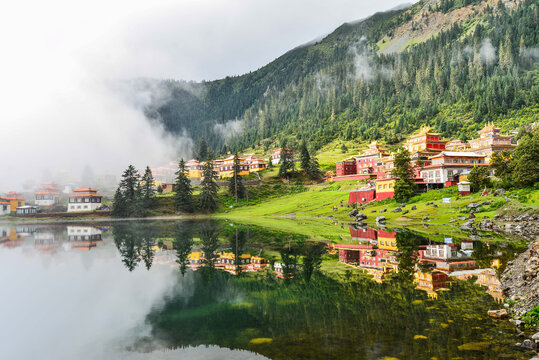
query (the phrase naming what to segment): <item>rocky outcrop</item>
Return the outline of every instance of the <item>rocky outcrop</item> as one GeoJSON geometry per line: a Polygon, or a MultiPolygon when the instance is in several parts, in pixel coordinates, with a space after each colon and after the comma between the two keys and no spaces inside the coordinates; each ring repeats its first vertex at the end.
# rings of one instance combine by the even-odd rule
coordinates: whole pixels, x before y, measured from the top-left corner
{"type": "Polygon", "coordinates": [[[493,222],[491,230],[521,237],[531,240],[536,240],[539,236],[539,214],[522,213],[524,214],[512,215],[501,215],[499,214],[493,217],[493,222]]]}
{"type": "Polygon", "coordinates": [[[507,268],[501,276],[502,288],[506,296],[510,299],[514,301],[514,306],[510,309],[513,317],[518,318],[530,310],[534,307],[539,305],[539,240],[536,240],[530,244],[528,249],[512,261],[508,262],[507,268]]]}

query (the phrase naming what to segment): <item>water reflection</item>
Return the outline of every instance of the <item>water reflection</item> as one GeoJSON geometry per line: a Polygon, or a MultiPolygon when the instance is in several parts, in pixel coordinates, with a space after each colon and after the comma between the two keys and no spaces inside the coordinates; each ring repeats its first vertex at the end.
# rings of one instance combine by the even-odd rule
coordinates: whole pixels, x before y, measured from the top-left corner
{"type": "Polygon", "coordinates": [[[349,235],[338,241],[315,241],[307,236],[241,225],[209,221],[160,222],[125,222],[55,225],[0,225],[0,287],[12,296],[4,302],[0,315],[11,326],[2,328],[0,338],[10,342],[0,345],[0,358],[34,358],[36,354],[48,354],[44,358],[164,358],[184,357],[206,359],[248,358],[373,359],[388,357],[423,359],[460,357],[467,358],[494,358],[501,354],[515,359],[524,358],[529,354],[515,352],[510,324],[490,320],[485,314],[502,296],[498,274],[521,247],[519,243],[501,241],[460,239],[447,235],[426,235],[395,229],[349,228],[349,235]],[[55,348],[53,338],[36,334],[56,334],[58,330],[75,334],[66,338],[70,344],[64,352],[55,348]],[[482,343],[483,349],[471,353],[458,348],[471,342],[482,343]],[[27,347],[16,346],[28,340],[24,329],[33,327],[37,320],[39,324],[27,347]],[[40,298],[40,307],[29,306],[40,298]],[[248,350],[244,352],[231,351],[227,348],[248,350]],[[207,349],[201,345],[216,345],[207,349]]]}

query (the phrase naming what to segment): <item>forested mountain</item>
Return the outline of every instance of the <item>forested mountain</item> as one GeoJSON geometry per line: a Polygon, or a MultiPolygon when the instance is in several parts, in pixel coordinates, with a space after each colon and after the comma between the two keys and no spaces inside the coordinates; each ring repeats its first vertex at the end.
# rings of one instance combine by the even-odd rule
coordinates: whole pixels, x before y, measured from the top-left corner
{"type": "Polygon", "coordinates": [[[137,86],[161,88],[167,96],[157,96],[146,110],[147,116],[161,122],[168,131],[175,133],[187,132],[196,141],[203,136],[216,151],[239,150],[256,145],[269,146],[286,136],[307,139],[315,149],[336,138],[369,140],[382,139],[389,143],[396,143],[423,124],[431,124],[447,135],[468,138],[487,121],[495,121],[508,128],[535,121],[539,116],[539,0],[480,1],[476,0],[422,0],[409,8],[376,14],[366,20],[344,24],[319,42],[295,48],[262,68],[244,75],[204,83],[190,83],[179,81],[143,81],[137,86]]]}

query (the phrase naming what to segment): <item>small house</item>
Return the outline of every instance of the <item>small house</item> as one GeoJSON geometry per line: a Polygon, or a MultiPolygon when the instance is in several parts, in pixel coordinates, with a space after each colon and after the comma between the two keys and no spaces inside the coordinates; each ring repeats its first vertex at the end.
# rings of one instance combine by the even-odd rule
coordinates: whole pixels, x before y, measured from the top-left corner
{"type": "Polygon", "coordinates": [[[102,195],[97,194],[97,190],[88,187],[84,188],[75,189],[73,194],[69,196],[68,212],[76,212],[93,211],[102,206],[102,195]]]}
{"type": "Polygon", "coordinates": [[[16,208],[16,215],[18,216],[22,216],[35,215],[37,212],[37,207],[35,206],[20,206],[16,208]]]}
{"type": "Polygon", "coordinates": [[[462,181],[458,183],[458,194],[464,196],[462,195],[466,195],[470,194],[470,182],[466,181],[462,181]]]}

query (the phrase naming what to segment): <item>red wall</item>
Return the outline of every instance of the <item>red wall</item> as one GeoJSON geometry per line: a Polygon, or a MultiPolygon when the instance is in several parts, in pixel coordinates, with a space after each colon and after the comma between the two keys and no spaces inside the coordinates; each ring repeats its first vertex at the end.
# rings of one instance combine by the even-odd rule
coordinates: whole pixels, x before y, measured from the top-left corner
{"type": "Polygon", "coordinates": [[[394,193],[392,192],[383,192],[381,193],[376,193],[376,200],[379,201],[389,198],[393,198],[394,197],[394,193]]]}
{"type": "Polygon", "coordinates": [[[376,193],[374,189],[369,189],[371,190],[365,190],[353,191],[349,193],[349,203],[364,203],[369,202],[374,200],[376,196],[375,193],[376,193]]]}

